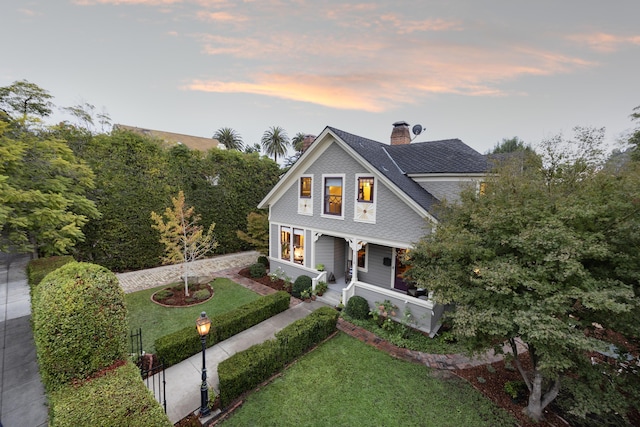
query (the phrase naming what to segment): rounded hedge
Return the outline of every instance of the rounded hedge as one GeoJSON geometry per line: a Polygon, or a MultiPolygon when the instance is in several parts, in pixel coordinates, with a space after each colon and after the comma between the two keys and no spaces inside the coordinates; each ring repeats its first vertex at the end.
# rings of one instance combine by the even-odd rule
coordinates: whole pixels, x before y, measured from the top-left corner
{"type": "Polygon", "coordinates": [[[270,264],[268,259],[266,256],[262,255],[257,258],[257,262],[264,265],[266,269],[267,268],[268,269],[270,264]]]}
{"type": "Polygon", "coordinates": [[[72,262],[47,275],[35,290],[32,318],[38,359],[43,382],[48,390],[53,390],[76,379],[86,378],[120,360],[126,359],[127,351],[127,332],[128,324],[123,292],[115,275],[105,268],[94,264],[72,262]]]}
{"type": "Polygon", "coordinates": [[[261,263],[255,263],[250,265],[249,269],[251,277],[256,278],[260,278],[266,275],[266,267],[261,263]]]}
{"type": "Polygon", "coordinates": [[[369,305],[366,299],[360,296],[355,295],[350,298],[347,302],[345,309],[345,313],[352,318],[357,319],[364,320],[368,318],[370,310],[369,305]]]}
{"type": "Polygon", "coordinates": [[[301,293],[305,290],[310,290],[312,287],[312,281],[311,277],[304,275],[300,275],[302,276],[297,277],[293,284],[291,293],[295,298],[300,298],[301,293]]]}

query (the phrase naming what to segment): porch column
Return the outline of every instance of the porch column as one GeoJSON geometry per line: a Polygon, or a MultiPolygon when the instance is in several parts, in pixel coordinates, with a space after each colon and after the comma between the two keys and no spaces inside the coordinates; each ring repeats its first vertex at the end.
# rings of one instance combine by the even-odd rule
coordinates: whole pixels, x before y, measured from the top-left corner
{"type": "Polygon", "coordinates": [[[349,245],[352,251],[352,281],[358,281],[358,267],[357,269],[358,251],[367,243],[362,241],[358,241],[357,239],[352,238],[348,239],[349,245]]]}

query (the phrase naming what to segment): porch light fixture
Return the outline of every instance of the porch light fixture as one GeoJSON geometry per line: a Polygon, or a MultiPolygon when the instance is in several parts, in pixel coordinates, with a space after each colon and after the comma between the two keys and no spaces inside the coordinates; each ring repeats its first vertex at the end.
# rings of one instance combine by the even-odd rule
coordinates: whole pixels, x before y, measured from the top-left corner
{"type": "Polygon", "coordinates": [[[203,417],[209,415],[210,411],[208,407],[208,394],[207,377],[205,360],[206,338],[209,333],[211,324],[211,320],[206,316],[206,312],[203,311],[200,316],[196,321],[196,327],[201,340],[202,348],[202,370],[201,399],[200,416],[203,417]]]}

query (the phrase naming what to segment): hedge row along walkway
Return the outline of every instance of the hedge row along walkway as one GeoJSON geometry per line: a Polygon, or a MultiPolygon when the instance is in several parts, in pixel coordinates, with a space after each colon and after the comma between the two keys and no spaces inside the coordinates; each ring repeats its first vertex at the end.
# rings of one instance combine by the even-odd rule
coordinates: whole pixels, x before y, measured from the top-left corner
{"type": "MultiPolygon", "coordinates": [[[[222,342],[206,349],[206,363],[208,375],[208,384],[218,392],[217,365],[234,354],[252,346],[273,338],[277,332],[294,321],[307,315],[325,303],[318,300],[308,304],[292,297],[290,308],[284,312],[222,342]]],[[[397,347],[387,342],[370,332],[339,318],[338,329],[359,340],[399,359],[422,364],[435,369],[446,370],[464,369],[501,360],[502,356],[491,351],[478,357],[472,358],[459,354],[428,354],[397,347]]],[[[166,370],[167,392],[167,413],[171,421],[175,423],[198,409],[200,402],[200,376],[202,365],[202,354],[196,354],[188,359],[171,367],[166,370]]],[[[258,252],[246,252],[197,261],[191,270],[190,275],[227,278],[261,295],[266,295],[277,291],[238,274],[240,270],[256,261],[258,252]]],[[[182,273],[181,266],[165,266],[153,269],[117,274],[126,293],[150,288],[177,281],[182,273]]]]}

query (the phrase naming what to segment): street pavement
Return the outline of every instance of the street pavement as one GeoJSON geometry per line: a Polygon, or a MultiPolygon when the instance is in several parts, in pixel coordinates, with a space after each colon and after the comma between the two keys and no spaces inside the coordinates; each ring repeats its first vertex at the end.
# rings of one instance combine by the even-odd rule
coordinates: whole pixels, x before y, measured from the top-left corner
{"type": "Polygon", "coordinates": [[[43,387],[40,377],[36,360],[35,347],[31,326],[31,317],[29,289],[27,282],[25,268],[30,259],[29,255],[0,253],[0,342],[2,346],[0,353],[0,421],[4,427],[47,427],[48,411],[43,387]]]}

